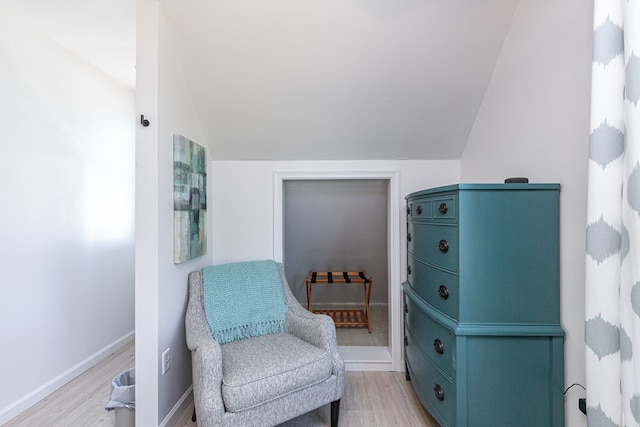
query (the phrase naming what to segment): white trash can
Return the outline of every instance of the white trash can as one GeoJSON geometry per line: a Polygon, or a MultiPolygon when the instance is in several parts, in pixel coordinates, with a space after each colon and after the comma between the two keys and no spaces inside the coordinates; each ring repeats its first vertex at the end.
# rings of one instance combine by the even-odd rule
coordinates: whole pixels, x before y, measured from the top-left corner
{"type": "Polygon", "coordinates": [[[108,411],[114,411],[116,427],[135,427],[135,370],[134,369],[124,372],[113,378],[112,383],[112,389],[109,402],[105,408],[108,411]]]}
{"type": "Polygon", "coordinates": [[[115,427],[135,427],[135,410],[132,408],[114,408],[115,420],[115,427]]]}

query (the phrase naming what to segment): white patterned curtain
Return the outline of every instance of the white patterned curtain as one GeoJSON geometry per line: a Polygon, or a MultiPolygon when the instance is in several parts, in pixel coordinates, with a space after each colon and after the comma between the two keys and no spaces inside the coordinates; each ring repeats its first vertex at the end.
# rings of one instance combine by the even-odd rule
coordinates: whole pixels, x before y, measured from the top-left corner
{"type": "Polygon", "coordinates": [[[594,13],[590,151],[588,189],[585,324],[587,398],[587,418],[589,427],[623,427],[640,426],[640,104],[640,0],[594,0],[594,13]]]}

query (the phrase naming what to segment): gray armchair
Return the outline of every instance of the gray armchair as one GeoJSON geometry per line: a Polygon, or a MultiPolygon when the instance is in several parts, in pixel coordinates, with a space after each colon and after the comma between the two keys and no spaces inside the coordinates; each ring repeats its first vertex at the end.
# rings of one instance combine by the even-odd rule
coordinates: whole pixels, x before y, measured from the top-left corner
{"type": "Polygon", "coordinates": [[[220,344],[214,339],[205,312],[203,289],[204,283],[202,269],[189,274],[189,300],[185,323],[187,344],[192,354],[192,367],[195,410],[199,427],[226,426],[273,426],[330,403],[331,407],[331,427],[337,427],[340,403],[344,388],[344,363],[337,349],[335,326],[330,317],[311,313],[301,306],[290,290],[281,264],[276,264],[283,287],[286,307],[284,332],[271,333],[220,344]]]}

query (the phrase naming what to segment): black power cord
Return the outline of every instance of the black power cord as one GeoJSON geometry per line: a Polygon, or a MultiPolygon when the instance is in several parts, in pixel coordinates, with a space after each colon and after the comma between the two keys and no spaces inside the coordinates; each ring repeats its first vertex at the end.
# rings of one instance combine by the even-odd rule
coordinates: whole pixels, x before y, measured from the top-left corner
{"type": "Polygon", "coordinates": [[[586,391],[586,388],[580,384],[579,383],[575,383],[571,385],[564,390],[563,394],[566,395],[566,394],[572,387],[577,386],[581,387],[582,389],[586,391]]]}

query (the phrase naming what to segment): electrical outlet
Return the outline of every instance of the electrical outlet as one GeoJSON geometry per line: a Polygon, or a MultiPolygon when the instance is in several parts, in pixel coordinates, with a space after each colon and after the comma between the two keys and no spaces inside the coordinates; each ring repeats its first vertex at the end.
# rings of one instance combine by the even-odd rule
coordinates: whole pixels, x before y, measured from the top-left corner
{"type": "Polygon", "coordinates": [[[170,348],[167,348],[162,354],[162,375],[166,374],[166,372],[170,370],[171,366],[170,355],[170,348]]]}

